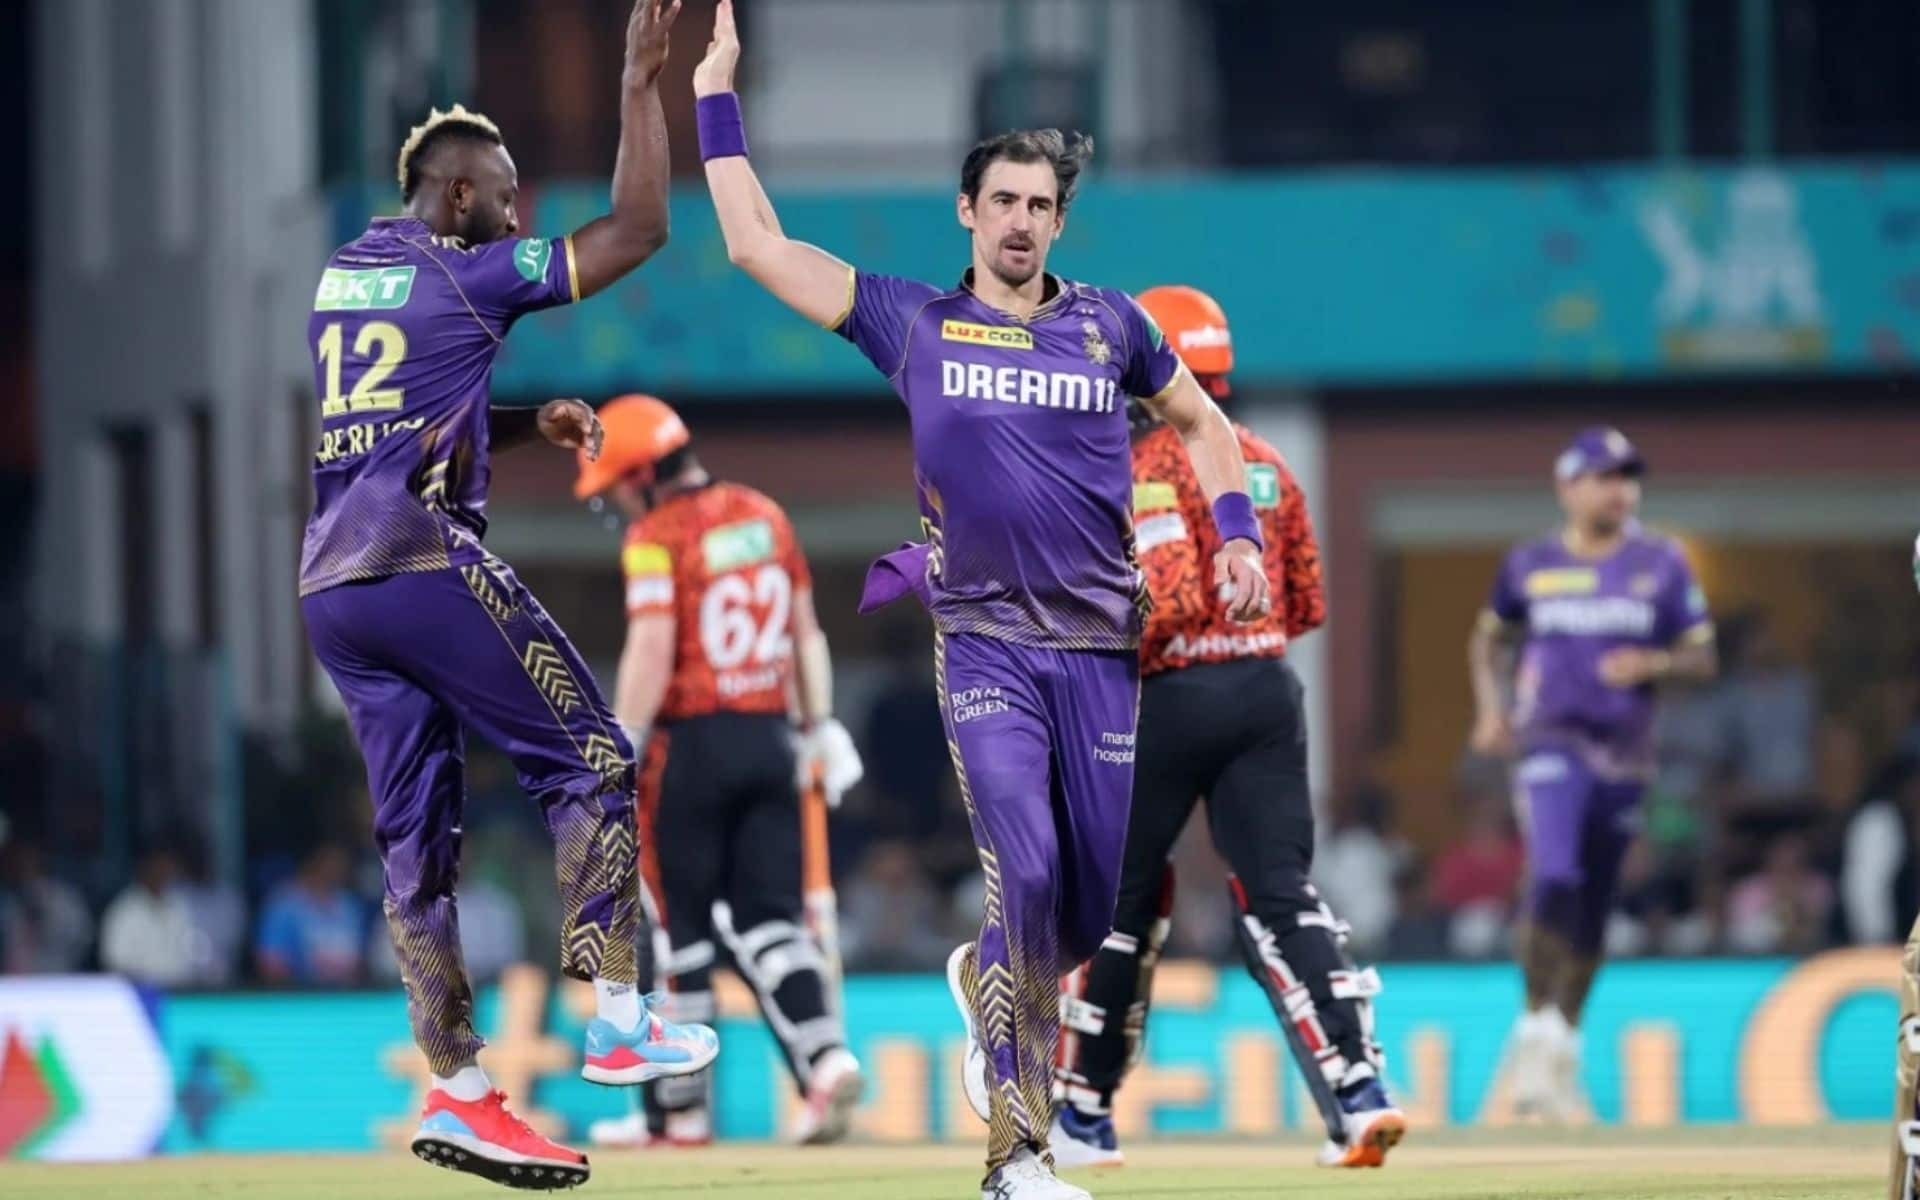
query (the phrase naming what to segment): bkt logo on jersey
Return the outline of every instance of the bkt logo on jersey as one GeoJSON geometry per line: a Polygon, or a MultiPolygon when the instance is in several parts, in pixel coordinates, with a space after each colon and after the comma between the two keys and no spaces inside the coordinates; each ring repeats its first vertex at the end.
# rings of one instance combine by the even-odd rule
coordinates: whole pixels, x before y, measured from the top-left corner
{"type": "Polygon", "coordinates": [[[1069,372],[1049,372],[1008,366],[999,367],[978,363],[963,363],[948,360],[941,363],[942,395],[1029,406],[1086,412],[1109,413],[1116,411],[1118,388],[1116,381],[1069,372]]]}
{"type": "Polygon", "coordinates": [[[389,310],[403,308],[408,301],[415,274],[414,266],[358,270],[329,268],[324,271],[313,306],[319,311],[354,310],[389,310]]]}

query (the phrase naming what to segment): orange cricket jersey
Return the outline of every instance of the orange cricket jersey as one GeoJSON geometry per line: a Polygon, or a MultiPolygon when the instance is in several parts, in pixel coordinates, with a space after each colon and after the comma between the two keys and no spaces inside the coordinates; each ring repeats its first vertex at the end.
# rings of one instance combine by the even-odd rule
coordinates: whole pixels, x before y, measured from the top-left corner
{"type": "Polygon", "coordinates": [[[628,619],[649,613],[673,616],[676,625],[675,664],[659,717],[670,720],[719,712],[785,713],[794,651],[790,629],[794,593],[811,588],[810,572],[786,514],[776,502],[752,488],[719,481],[697,490],[675,495],[629,527],[622,557],[628,619]]]}
{"type": "Polygon", "coordinates": [[[1289,639],[1318,627],[1326,618],[1319,555],[1306,505],[1297,483],[1278,452],[1247,429],[1234,424],[1247,468],[1248,488],[1265,541],[1264,561],[1272,591],[1272,610],[1266,618],[1242,625],[1229,620],[1213,580],[1213,559],[1222,546],[1208,505],[1178,433],[1163,424],[1135,441],[1132,448],[1134,517],[1137,551],[1154,601],[1140,642],[1142,676],[1200,663],[1283,655],[1289,639]]]}

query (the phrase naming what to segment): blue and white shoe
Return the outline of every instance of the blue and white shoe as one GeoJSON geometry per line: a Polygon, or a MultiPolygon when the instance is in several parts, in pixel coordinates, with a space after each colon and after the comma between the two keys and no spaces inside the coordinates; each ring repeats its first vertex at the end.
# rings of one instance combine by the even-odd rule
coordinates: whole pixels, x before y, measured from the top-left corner
{"type": "Polygon", "coordinates": [[[1124,1153],[1119,1149],[1114,1124],[1110,1115],[1090,1115],[1082,1113],[1069,1104],[1062,1104],[1056,1109],[1050,1140],[1050,1147],[1057,1167],[1066,1168],[1119,1166],[1124,1164],[1124,1153]]]}
{"type": "Polygon", "coordinates": [[[650,997],[634,1030],[623,1032],[604,1019],[596,1017],[586,1026],[584,1063],[581,1074],[587,1081],[610,1086],[633,1086],[665,1077],[690,1075],[709,1067],[718,1055],[718,1034],[709,1026],[698,1024],[679,1025],[663,1019],[652,1007],[658,997],[650,997]]]}
{"type": "Polygon", "coordinates": [[[1328,1140],[1318,1154],[1317,1161],[1320,1166],[1350,1168],[1383,1166],[1388,1153],[1402,1140],[1407,1131],[1407,1120],[1403,1112],[1394,1106],[1378,1079],[1370,1075],[1340,1089],[1338,1093],[1346,1136],[1344,1143],[1328,1140]]]}

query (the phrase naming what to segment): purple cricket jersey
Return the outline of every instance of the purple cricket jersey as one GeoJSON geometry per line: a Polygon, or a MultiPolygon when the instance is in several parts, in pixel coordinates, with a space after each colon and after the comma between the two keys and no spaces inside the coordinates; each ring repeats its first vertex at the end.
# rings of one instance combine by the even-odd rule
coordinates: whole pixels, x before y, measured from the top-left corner
{"type": "Polygon", "coordinates": [[[333,253],[321,278],[309,326],[322,418],[321,439],[314,462],[315,508],[305,531],[300,577],[301,596],[352,581],[480,562],[489,471],[488,430],[489,386],[494,359],[515,319],[525,313],[578,299],[571,239],[509,238],[473,247],[436,235],[417,217],[376,218],[364,234],[333,253]]]}
{"type": "Polygon", "coordinates": [[[1147,315],[1123,292],[1046,277],[1049,298],[1027,319],[991,307],[963,284],[946,292],[926,283],[853,271],[847,311],[833,327],[883,372],[910,412],[922,521],[930,541],[924,583],[934,622],[946,634],[975,633],[1025,645],[1066,649],[1133,649],[1147,592],[1134,556],[1127,396],[1156,397],[1171,385],[1180,367],[1177,357],[1147,315]]]}
{"type": "Polygon", "coordinates": [[[1650,765],[1653,687],[1615,688],[1600,682],[1597,664],[1606,653],[1620,647],[1666,648],[1683,641],[1712,635],[1705,599],[1679,546],[1671,539],[1634,526],[1614,553],[1598,561],[1577,557],[1558,535],[1522,544],[1510,551],[1495,582],[1489,607],[1501,621],[1525,626],[1525,639],[1517,679],[1515,720],[1526,747],[1561,744],[1579,749],[1608,775],[1640,774],[1650,765]]]}

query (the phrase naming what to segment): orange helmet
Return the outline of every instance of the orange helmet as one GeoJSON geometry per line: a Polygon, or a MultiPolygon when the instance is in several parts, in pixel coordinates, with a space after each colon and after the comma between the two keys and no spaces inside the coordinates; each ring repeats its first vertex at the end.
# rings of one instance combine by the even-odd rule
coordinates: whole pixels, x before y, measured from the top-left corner
{"type": "Polygon", "coordinates": [[[583,448],[577,452],[578,473],[574,487],[575,497],[583,500],[603,492],[624,478],[640,473],[651,479],[652,468],[660,459],[690,443],[690,433],[678,414],[663,401],[645,394],[629,394],[615,398],[597,411],[605,432],[599,459],[589,461],[583,448]]]}
{"type": "Polygon", "coordinates": [[[1137,296],[1137,301],[1160,328],[1189,370],[1216,396],[1228,394],[1227,378],[1233,367],[1232,341],[1224,312],[1213,298],[1198,289],[1183,285],[1153,287],[1137,296]]]}

